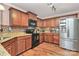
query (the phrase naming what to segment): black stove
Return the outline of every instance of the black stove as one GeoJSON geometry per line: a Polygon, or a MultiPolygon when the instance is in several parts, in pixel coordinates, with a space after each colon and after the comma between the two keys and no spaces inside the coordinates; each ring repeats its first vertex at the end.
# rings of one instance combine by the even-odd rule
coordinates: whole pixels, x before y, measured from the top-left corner
{"type": "Polygon", "coordinates": [[[39,46],[39,33],[32,33],[32,48],[37,46],[38,44],[39,46]]]}
{"type": "Polygon", "coordinates": [[[34,33],[34,29],[26,29],[26,33],[31,34],[32,34],[32,48],[37,47],[35,46],[39,45],[39,33],[34,33]]]}

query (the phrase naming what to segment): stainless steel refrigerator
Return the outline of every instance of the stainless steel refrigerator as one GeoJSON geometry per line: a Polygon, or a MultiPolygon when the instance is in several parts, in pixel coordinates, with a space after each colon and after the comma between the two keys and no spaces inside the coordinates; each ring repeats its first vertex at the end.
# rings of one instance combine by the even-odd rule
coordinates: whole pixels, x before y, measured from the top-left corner
{"type": "Polygon", "coordinates": [[[60,47],[71,50],[75,51],[79,51],[79,19],[69,18],[65,18],[67,19],[61,19],[60,22],[59,26],[60,30],[60,47]]]}

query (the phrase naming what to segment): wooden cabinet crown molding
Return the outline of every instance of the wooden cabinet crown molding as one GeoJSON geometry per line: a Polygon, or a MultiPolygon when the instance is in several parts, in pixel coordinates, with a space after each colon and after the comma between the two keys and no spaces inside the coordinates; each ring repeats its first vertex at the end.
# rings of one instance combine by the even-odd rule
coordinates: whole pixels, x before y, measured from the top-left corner
{"type": "Polygon", "coordinates": [[[28,14],[32,14],[36,16],[38,15],[30,11],[25,12],[28,14]]]}
{"type": "Polygon", "coordinates": [[[15,8],[11,7],[10,6],[9,10],[13,9],[23,13],[28,14],[28,13],[15,8]]]}

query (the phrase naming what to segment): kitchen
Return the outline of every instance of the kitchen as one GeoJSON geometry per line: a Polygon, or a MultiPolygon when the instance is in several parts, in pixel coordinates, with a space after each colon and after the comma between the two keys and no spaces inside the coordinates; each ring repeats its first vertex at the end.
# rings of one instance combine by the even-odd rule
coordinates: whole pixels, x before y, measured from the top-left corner
{"type": "MultiPolygon", "coordinates": [[[[79,48],[77,48],[79,43],[73,45],[73,44],[69,42],[67,43],[65,43],[65,38],[63,42],[63,37],[67,34],[69,37],[69,32],[70,34],[76,34],[76,36],[74,35],[74,38],[75,36],[77,40],[78,39],[78,35],[77,34],[78,30],[76,29],[78,29],[78,25],[79,11],[77,9],[79,4],[77,3],[68,4],[64,3],[63,4],[61,3],[57,4],[59,3],[53,4],[55,3],[37,3],[39,4],[31,3],[0,3],[0,47],[1,45],[0,50],[0,56],[74,56],[78,55],[79,57],[79,48]],[[69,27],[63,26],[61,26],[65,24],[63,23],[67,23],[72,22],[72,23],[70,24],[69,24],[70,28],[69,27]],[[68,33],[65,33],[65,34],[64,36],[64,31],[66,32],[66,27],[67,28],[68,28],[68,33]],[[76,24],[77,22],[77,25],[73,26],[70,26],[74,24],[71,24],[73,23],[75,23],[76,24]],[[44,8],[44,7],[48,9],[46,11],[44,8]],[[67,9],[67,11],[62,11],[65,9],[67,9]],[[74,28],[74,30],[71,30],[73,28],[71,27],[75,27],[74,28]],[[63,5],[63,7],[59,7],[62,5],[63,5]],[[73,21],[75,18],[75,21],[74,22],[73,21]],[[75,29],[75,33],[72,31],[74,31],[75,29]],[[59,10],[57,9],[58,6],[59,10]],[[72,48],[75,47],[76,49],[72,48]],[[67,19],[69,21],[67,22],[67,19]],[[49,11],[51,12],[46,12],[49,11]],[[73,4],[73,8],[72,6],[73,4]],[[56,5],[57,7],[55,7],[56,5]],[[50,17],[47,17],[48,16],[50,17]],[[70,18],[70,21],[69,20],[70,18]],[[65,19],[65,22],[64,21],[65,19]],[[70,45],[67,45],[68,44],[70,45]]],[[[66,37],[66,39],[70,39],[68,38],[66,37]]]]}

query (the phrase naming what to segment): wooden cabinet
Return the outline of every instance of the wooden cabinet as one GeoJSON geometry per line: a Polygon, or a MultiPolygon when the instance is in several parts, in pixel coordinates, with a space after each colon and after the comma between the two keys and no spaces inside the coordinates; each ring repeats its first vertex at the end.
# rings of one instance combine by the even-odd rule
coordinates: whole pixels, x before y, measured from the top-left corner
{"type": "Polygon", "coordinates": [[[35,13],[28,11],[27,13],[29,17],[29,19],[36,20],[37,22],[37,15],[35,13]]]}
{"type": "Polygon", "coordinates": [[[45,42],[49,42],[49,36],[45,35],[44,36],[44,40],[45,42]]]}
{"type": "Polygon", "coordinates": [[[46,20],[44,20],[43,23],[43,27],[47,27],[46,20]]]}
{"type": "Polygon", "coordinates": [[[58,44],[59,44],[59,39],[60,39],[59,35],[54,35],[53,38],[54,39],[53,43],[58,44]]]}
{"type": "Polygon", "coordinates": [[[39,39],[40,43],[44,42],[44,33],[40,33],[40,41],[39,39]]]}
{"type": "Polygon", "coordinates": [[[30,49],[32,46],[32,37],[27,35],[28,36],[23,36],[17,37],[5,42],[1,43],[8,52],[9,53],[13,56],[17,55],[21,53],[26,50],[30,49]]]}
{"type": "Polygon", "coordinates": [[[32,36],[27,36],[25,42],[25,49],[27,50],[31,48],[32,46],[32,36]]]}
{"type": "Polygon", "coordinates": [[[6,47],[5,48],[8,52],[9,53],[13,56],[17,55],[16,54],[16,43],[14,42],[12,43],[6,47]]]}
{"type": "Polygon", "coordinates": [[[15,56],[17,54],[16,51],[17,46],[16,42],[16,38],[15,38],[13,39],[12,39],[6,42],[2,43],[2,44],[4,47],[8,52],[9,53],[13,56],[15,56]]]}
{"type": "Polygon", "coordinates": [[[49,33],[44,33],[40,34],[40,43],[44,42],[51,43],[59,44],[59,38],[60,40],[59,34],[49,33]]]}
{"type": "Polygon", "coordinates": [[[22,52],[31,48],[32,46],[32,37],[27,35],[28,36],[22,36],[17,38],[17,54],[21,53],[22,52]]]}
{"type": "Polygon", "coordinates": [[[43,27],[43,20],[39,20],[38,18],[37,23],[38,28],[39,27],[43,27]]]}
{"type": "Polygon", "coordinates": [[[59,25],[59,19],[57,19],[59,18],[55,19],[55,27],[58,27],[59,25]]]}
{"type": "Polygon", "coordinates": [[[50,27],[55,27],[55,20],[44,20],[43,23],[43,27],[47,27],[45,28],[50,27]]]}
{"type": "Polygon", "coordinates": [[[53,43],[53,34],[51,33],[44,33],[44,41],[49,43],[53,43]]]}
{"type": "MultiPolygon", "coordinates": [[[[12,56],[18,55],[16,53],[16,49],[17,45],[16,47],[16,41],[15,41],[8,46],[5,48],[7,49],[12,48],[10,49],[12,51],[10,52],[12,56]],[[9,47],[10,48],[8,48],[8,47],[9,47]]],[[[8,50],[8,51],[9,51],[9,50],[8,50]]]]}
{"type": "Polygon", "coordinates": [[[25,38],[23,37],[18,37],[17,40],[17,54],[21,53],[21,52],[25,51],[25,38]]]}
{"type": "Polygon", "coordinates": [[[12,8],[10,8],[9,12],[10,10],[10,18],[9,22],[10,20],[10,25],[13,26],[28,26],[28,14],[25,13],[16,9],[12,8]]]}
{"type": "Polygon", "coordinates": [[[43,22],[43,27],[47,27],[45,28],[50,27],[48,28],[52,27],[56,27],[59,26],[59,19],[58,18],[54,18],[52,19],[45,19],[43,22]]]}
{"type": "Polygon", "coordinates": [[[50,27],[55,27],[55,19],[51,19],[50,22],[50,27]]]}
{"type": "Polygon", "coordinates": [[[12,9],[10,9],[10,20],[11,24],[10,22],[11,26],[18,26],[19,25],[21,21],[20,22],[21,18],[21,14],[18,10],[12,9]]]}
{"type": "Polygon", "coordinates": [[[28,26],[28,14],[24,13],[21,13],[22,18],[21,21],[21,26],[28,26]]]}
{"type": "Polygon", "coordinates": [[[50,27],[51,23],[50,20],[44,20],[46,21],[45,24],[46,22],[46,27],[50,27]]]}

